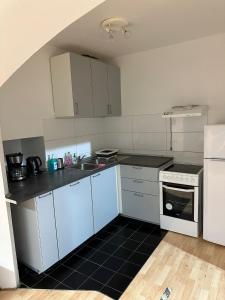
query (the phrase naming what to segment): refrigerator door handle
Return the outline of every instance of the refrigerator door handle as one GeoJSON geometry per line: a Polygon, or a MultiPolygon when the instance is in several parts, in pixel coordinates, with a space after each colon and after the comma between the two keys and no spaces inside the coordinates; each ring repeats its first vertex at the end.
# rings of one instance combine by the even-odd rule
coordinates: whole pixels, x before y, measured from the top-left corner
{"type": "Polygon", "coordinates": [[[209,160],[223,162],[225,162],[225,158],[210,158],[209,160]]]}

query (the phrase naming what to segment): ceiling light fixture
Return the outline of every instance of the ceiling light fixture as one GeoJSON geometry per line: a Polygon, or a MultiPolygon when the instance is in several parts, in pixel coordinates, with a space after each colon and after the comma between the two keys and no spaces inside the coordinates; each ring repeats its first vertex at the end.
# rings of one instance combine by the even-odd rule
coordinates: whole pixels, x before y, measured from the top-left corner
{"type": "Polygon", "coordinates": [[[129,38],[131,35],[131,33],[129,29],[128,30],[128,25],[129,25],[128,21],[123,18],[119,17],[111,17],[113,18],[109,18],[101,22],[101,25],[104,30],[108,33],[108,38],[113,40],[118,32],[122,34],[124,37],[125,38],[129,38]]]}

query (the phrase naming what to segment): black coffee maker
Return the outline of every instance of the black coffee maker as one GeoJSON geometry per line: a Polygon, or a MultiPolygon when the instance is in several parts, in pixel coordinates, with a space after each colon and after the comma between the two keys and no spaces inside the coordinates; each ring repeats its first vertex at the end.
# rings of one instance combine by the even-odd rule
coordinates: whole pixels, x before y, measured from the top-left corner
{"type": "Polygon", "coordinates": [[[41,158],[38,156],[31,156],[26,159],[27,165],[27,170],[30,175],[37,175],[41,172],[40,168],[42,164],[41,158]]]}
{"type": "Polygon", "coordinates": [[[11,181],[20,181],[25,179],[26,177],[26,167],[24,166],[22,166],[23,160],[23,154],[19,152],[19,153],[6,154],[6,159],[8,172],[8,176],[11,181]]]}

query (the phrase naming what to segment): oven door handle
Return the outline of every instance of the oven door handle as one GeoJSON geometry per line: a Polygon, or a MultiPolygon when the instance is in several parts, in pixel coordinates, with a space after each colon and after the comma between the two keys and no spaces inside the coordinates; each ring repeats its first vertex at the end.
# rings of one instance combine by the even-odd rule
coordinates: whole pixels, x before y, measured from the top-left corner
{"type": "Polygon", "coordinates": [[[194,192],[194,189],[184,189],[173,187],[168,186],[166,185],[162,185],[163,188],[170,190],[178,191],[182,192],[191,193],[189,192],[194,192]]]}

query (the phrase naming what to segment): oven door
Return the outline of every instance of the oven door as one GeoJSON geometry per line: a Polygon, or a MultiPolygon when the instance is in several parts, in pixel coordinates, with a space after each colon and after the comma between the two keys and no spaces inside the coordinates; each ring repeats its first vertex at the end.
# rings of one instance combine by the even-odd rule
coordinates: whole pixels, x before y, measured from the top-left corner
{"type": "Polygon", "coordinates": [[[195,189],[193,186],[189,186],[177,184],[167,183],[162,183],[161,188],[162,188],[161,193],[162,198],[161,201],[162,201],[161,206],[163,215],[169,216],[185,220],[191,221],[195,221],[194,213],[195,209],[195,189]]]}

